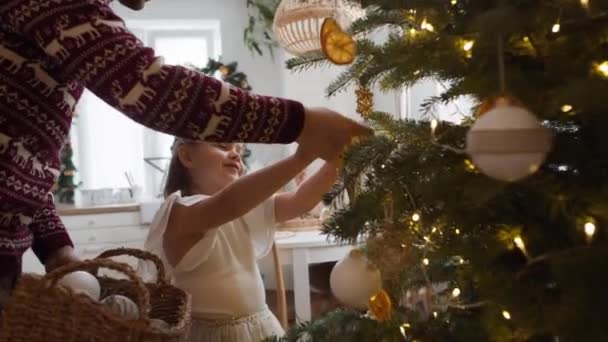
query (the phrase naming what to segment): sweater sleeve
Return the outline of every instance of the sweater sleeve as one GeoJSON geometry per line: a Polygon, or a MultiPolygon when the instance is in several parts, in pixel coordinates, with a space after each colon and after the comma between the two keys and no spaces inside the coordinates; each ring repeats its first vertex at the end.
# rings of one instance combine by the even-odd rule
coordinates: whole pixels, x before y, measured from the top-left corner
{"type": "Polygon", "coordinates": [[[42,207],[36,213],[33,217],[32,221],[29,226],[34,238],[32,248],[39,260],[44,264],[47,258],[60,248],[66,246],[74,246],[57,212],[55,207],[52,194],[49,193],[42,207]]]}
{"type": "Polygon", "coordinates": [[[189,139],[213,141],[233,141],[267,143],[291,143],[299,136],[304,123],[304,109],[301,103],[281,98],[255,95],[184,67],[164,65],[162,57],[155,56],[154,51],[145,47],[126,27],[122,19],[113,12],[107,0],[9,0],[0,5],[0,26],[22,36],[38,45],[51,60],[55,70],[53,75],[63,81],[74,80],[78,81],[103,100],[134,120],[152,129],[189,139]]]}

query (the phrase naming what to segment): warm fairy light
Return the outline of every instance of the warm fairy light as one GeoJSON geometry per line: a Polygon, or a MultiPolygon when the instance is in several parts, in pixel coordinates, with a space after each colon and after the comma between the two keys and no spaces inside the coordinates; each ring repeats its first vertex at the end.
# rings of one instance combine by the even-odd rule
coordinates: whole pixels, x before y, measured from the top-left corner
{"type": "Polygon", "coordinates": [[[469,51],[473,48],[474,42],[473,40],[468,40],[464,42],[463,48],[465,51],[469,51]]]}
{"type": "Polygon", "coordinates": [[[523,239],[519,236],[518,236],[514,238],[513,241],[517,247],[521,250],[525,252],[525,245],[523,239]]]}
{"type": "Polygon", "coordinates": [[[588,243],[591,242],[592,239],[596,231],[596,227],[594,223],[590,222],[586,222],[584,226],[584,230],[586,237],[586,239],[588,243]]]}
{"type": "Polygon", "coordinates": [[[423,264],[426,266],[430,265],[429,264],[429,260],[428,258],[424,258],[423,260],[423,264]]]}
{"type": "Polygon", "coordinates": [[[431,241],[430,237],[428,236],[424,236],[423,238],[427,243],[431,241]]]}
{"type": "Polygon", "coordinates": [[[434,318],[437,318],[438,316],[438,314],[435,310],[433,313],[434,318]]]}
{"type": "Polygon", "coordinates": [[[524,42],[529,43],[530,42],[530,38],[528,36],[524,36],[523,39],[524,42]]]}
{"type": "Polygon", "coordinates": [[[454,5],[455,5],[459,2],[456,0],[451,0],[451,4],[454,5]]]}
{"type": "Polygon", "coordinates": [[[427,22],[426,18],[424,18],[421,24],[421,29],[428,30],[426,31],[433,32],[434,30],[434,26],[431,24],[427,22]]]}
{"type": "Polygon", "coordinates": [[[436,227],[432,227],[431,233],[435,233],[438,229],[436,227]]]}
{"type": "Polygon", "coordinates": [[[503,310],[502,312],[502,316],[507,320],[510,320],[511,319],[511,315],[507,310],[503,310]]]}
{"type": "Polygon", "coordinates": [[[552,27],[552,31],[553,33],[557,33],[559,32],[561,27],[559,23],[555,23],[552,27]]]}
{"type": "Polygon", "coordinates": [[[432,133],[434,133],[436,129],[438,126],[438,121],[436,119],[432,119],[430,125],[432,133]]]}
{"type": "Polygon", "coordinates": [[[420,215],[418,213],[414,213],[412,216],[412,221],[417,222],[420,220],[420,215]]]}
{"type": "Polygon", "coordinates": [[[456,227],[455,232],[458,236],[460,234],[460,230],[457,228],[456,227]]]}
{"type": "Polygon", "coordinates": [[[402,335],[406,338],[407,338],[406,329],[408,329],[412,326],[408,323],[405,323],[400,326],[400,331],[402,335]]]}
{"type": "Polygon", "coordinates": [[[401,244],[402,249],[403,248],[406,248],[406,244],[401,244]]]}
{"type": "Polygon", "coordinates": [[[380,165],[381,169],[385,169],[386,165],[385,164],[381,164],[381,167],[380,165]]]}
{"type": "Polygon", "coordinates": [[[469,171],[475,171],[476,169],[475,165],[474,164],[471,160],[467,159],[464,160],[465,168],[469,171]]]}
{"type": "Polygon", "coordinates": [[[589,0],[580,0],[581,6],[585,8],[586,9],[588,8],[589,4],[589,0]]]}
{"type": "Polygon", "coordinates": [[[573,108],[572,106],[568,104],[564,104],[561,108],[562,112],[566,113],[571,111],[573,108]]]}
{"type": "Polygon", "coordinates": [[[596,65],[595,67],[597,71],[605,77],[608,77],[608,61],[604,61],[601,63],[596,65]]]}
{"type": "Polygon", "coordinates": [[[411,36],[412,34],[412,36],[416,35],[417,31],[415,28],[410,28],[409,32],[411,36]]]}
{"type": "Polygon", "coordinates": [[[456,298],[457,297],[461,294],[461,292],[459,288],[454,288],[452,292],[452,297],[456,298]]]}

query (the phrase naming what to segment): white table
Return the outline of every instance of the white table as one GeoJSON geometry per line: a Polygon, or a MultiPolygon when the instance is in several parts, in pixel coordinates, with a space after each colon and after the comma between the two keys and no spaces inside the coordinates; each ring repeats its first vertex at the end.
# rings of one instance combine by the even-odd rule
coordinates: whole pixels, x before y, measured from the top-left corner
{"type": "Polygon", "coordinates": [[[311,231],[301,231],[292,233],[286,232],[278,232],[276,241],[282,265],[292,265],[292,273],[294,284],[294,295],[296,319],[300,321],[310,321],[311,317],[311,303],[310,290],[309,265],[311,264],[335,261],[341,260],[354,246],[348,245],[342,245],[327,239],[327,235],[323,235],[317,230],[311,231]],[[288,235],[282,238],[283,233],[288,235]]]}

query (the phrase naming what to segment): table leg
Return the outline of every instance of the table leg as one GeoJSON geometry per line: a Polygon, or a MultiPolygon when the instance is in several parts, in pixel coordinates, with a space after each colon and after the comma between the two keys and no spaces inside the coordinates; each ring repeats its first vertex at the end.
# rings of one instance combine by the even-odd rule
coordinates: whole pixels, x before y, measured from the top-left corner
{"type": "Polygon", "coordinates": [[[308,261],[308,253],[307,249],[292,249],[293,265],[294,296],[296,319],[301,322],[311,321],[311,306],[310,287],[308,261]]]}

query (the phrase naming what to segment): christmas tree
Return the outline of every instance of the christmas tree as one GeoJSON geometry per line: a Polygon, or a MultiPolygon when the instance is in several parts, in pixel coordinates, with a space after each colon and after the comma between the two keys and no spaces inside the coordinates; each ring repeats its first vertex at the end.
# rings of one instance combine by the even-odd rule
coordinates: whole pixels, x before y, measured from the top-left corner
{"type": "MultiPolygon", "coordinates": [[[[608,92],[608,0],[362,0],[366,15],[352,24],[348,32],[355,40],[358,48],[354,60],[328,88],[329,95],[356,84],[361,113],[378,134],[352,147],[346,155],[341,181],[325,200],[334,203],[346,193],[350,199],[324,224],[323,231],[342,242],[364,242],[363,252],[368,260],[380,270],[382,290],[367,295],[365,309],[346,308],[289,330],[284,340],[295,341],[304,336],[313,341],[608,341],[608,329],[603,314],[608,305],[608,248],[606,237],[608,218],[608,102],[603,98],[608,92]],[[369,111],[371,85],[390,90],[411,86],[422,80],[433,80],[445,86],[442,95],[428,98],[423,107],[427,120],[399,120],[395,114],[369,111]],[[434,121],[438,105],[451,103],[461,96],[470,96],[477,104],[459,124],[434,121]],[[371,39],[372,32],[388,32],[386,40],[371,39]]],[[[328,63],[329,46],[323,50],[291,59],[287,66],[298,71],[328,63]]],[[[322,33],[324,44],[332,41],[322,33]]]]}
{"type": "Polygon", "coordinates": [[[62,149],[60,157],[61,159],[61,167],[60,174],[57,181],[55,192],[59,203],[74,204],[74,192],[78,185],[76,184],[74,180],[76,169],[72,159],[73,157],[73,150],[69,139],[62,149]]]}

